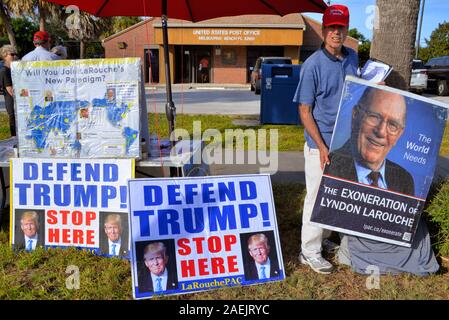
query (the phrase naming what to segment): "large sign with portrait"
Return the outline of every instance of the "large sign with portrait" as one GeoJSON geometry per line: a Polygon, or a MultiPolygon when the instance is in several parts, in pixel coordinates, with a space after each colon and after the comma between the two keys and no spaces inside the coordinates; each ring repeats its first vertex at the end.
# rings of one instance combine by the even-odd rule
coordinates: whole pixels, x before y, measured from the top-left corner
{"type": "Polygon", "coordinates": [[[415,234],[433,177],[448,113],[448,106],[440,102],[384,86],[379,86],[351,77],[347,77],[344,88],[330,149],[329,158],[330,162],[325,168],[316,200],[311,221],[320,227],[379,241],[410,247],[415,234]]]}
{"type": "Polygon", "coordinates": [[[132,268],[133,296],[138,299],[160,294],[177,294],[194,292],[229,286],[239,286],[281,280],[285,277],[271,184],[269,175],[237,175],[239,176],[189,178],[133,179],[129,181],[130,203],[130,224],[132,239],[132,268]]]}
{"type": "MultiPolygon", "coordinates": [[[[139,58],[125,58],[123,59],[96,59],[20,62],[12,63],[12,76],[14,87],[17,114],[19,155],[23,157],[44,158],[119,158],[140,158],[140,104],[146,105],[141,96],[141,67],[139,58]]],[[[142,115],[146,117],[146,108],[142,115]]]]}
{"type": "Polygon", "coordinates": [[[14,158],[11,161],[11,175],[12,179],[11,188],[11,242],[14,248],[32,251],[39,247],[75,247],[91,251],[96,254],[129,258],[128,198],[127,181],[133,177],[134,159],[76,160],[38,159],[14,158]]]}

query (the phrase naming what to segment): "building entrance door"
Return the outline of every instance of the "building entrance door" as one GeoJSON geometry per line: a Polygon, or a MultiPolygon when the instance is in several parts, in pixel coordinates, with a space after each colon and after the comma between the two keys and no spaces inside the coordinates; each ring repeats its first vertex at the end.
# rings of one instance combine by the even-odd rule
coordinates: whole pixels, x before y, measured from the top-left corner
{"type": "Polygon", "coordinates": [[[175,46],[175,83],[211,83],[211,46],[175,46]]]}
{"type": "Polygon", "coordinates": [[[145,78],[145,82],[150,83],[159,83],[159,50],[157,49],[145,49],[144,54],[145,52],[145,73],[144,71],[145,78]]]}
{"type": "Polygon", "coordinates": [[[210,83],[211,67],[211,47],[207,46],[203,47],[197,47],[196,54],[196,64],[197,68],[196,82],[199,83],[210,83]]]}

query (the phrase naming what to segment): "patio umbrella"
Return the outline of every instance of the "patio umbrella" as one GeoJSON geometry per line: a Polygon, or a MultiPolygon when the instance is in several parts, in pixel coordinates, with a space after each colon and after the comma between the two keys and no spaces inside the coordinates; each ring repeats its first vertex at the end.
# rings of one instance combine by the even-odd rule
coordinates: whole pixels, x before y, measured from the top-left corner
{"type": "Polygon", "coordinates": [[[161,17],[162,23],[166,87],[166,114],[169,124],[169,132],[172,133],[175,127],[176,108],[172,98],[171,79],[170,72],[167,22],[168,16],[172,18],[187,20],[194,22],[220,17],[241,15],[248,14],[267,14],[284,16],[291,13],[308,12],[312,12],[323,13],[327,6],[323,0],[228,0],[224,1],[202,0],[84,0],[43,0],[65,6],[73,5],[77,6],[80,10],[85,11],[98,17],[125,16],[138,16],[161,17]]]}

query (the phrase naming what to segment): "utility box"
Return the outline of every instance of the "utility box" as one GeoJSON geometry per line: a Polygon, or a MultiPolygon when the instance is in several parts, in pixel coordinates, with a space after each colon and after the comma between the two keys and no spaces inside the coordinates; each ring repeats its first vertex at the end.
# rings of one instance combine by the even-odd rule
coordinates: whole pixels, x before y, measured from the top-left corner
{"type": "Polygon", "coordinates": [[[299,81],[300,65],[288,64],[262,64],[262,71],[260,121],[261,124],[285,124],[300,125],[300,120],[298,110],[298,104],[293,102],[294,95],[299,81]]]}

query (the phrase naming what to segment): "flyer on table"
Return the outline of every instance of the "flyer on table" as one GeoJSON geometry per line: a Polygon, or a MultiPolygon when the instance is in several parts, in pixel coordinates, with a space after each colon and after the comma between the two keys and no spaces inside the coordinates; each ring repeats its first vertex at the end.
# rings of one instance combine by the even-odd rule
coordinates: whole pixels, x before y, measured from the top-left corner
{"type": "Polygon", "coordinates": [[[146,298],[161,294],[179,294],[214,289],[222,287],[247,285],[282,280],[285,276],[270,178],[270,175],[238,175],[228,176],[176,178],[136,179],[129,180],[130,222],[132,245],[131,264],[132,268],[133,294],[135,299],[146,298]]]}
{"type": "Polygon", "coordinates": [[[380,86],[348,76],[346,79],[330,149],[329,158],[330,162],[325,168],[314,207],[311,221],[318,226],[352,235],[408,247],[412,245],[428,192],[432,182],[448,114],[448,106],[437,101],[385,86],[380,86]]]}
{"type": "Polygon", "coordinates": [[[133,177],[134,159],[46,159],[12,158],[10,172],[11,180],[11,205],[10,242],[15,249],[33,251],[40,247],[75,247],[106,256],[115,256],[129,258],[130,244],[129,238],[128,199],[127,180],[133,177]]]}

